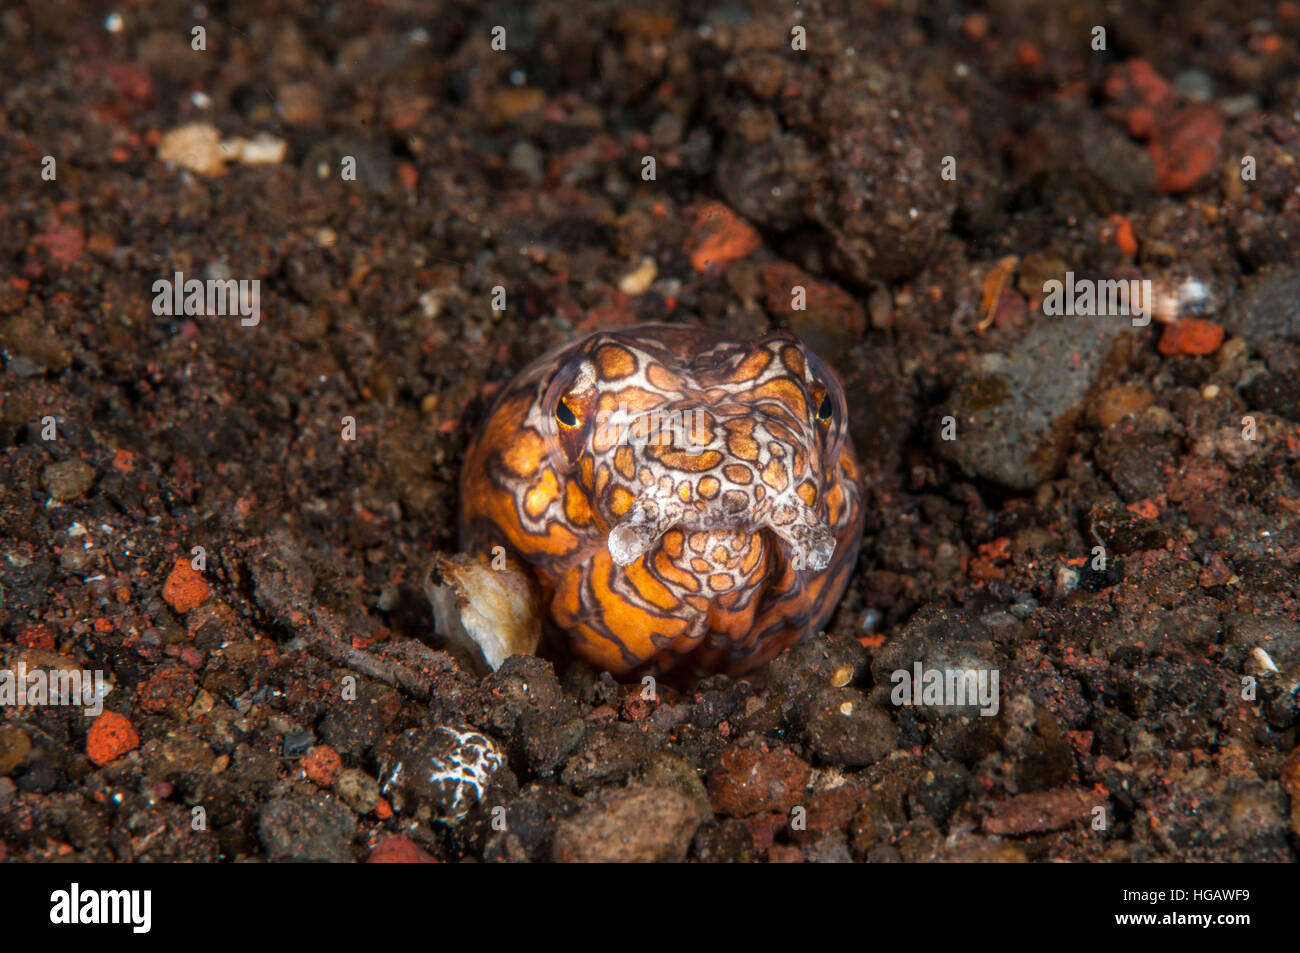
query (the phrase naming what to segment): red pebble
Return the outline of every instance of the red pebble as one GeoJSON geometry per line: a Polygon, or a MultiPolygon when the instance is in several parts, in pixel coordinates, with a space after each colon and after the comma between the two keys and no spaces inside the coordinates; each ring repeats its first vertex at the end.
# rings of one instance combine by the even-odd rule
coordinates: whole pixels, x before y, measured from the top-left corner
{"type": "Polygon", "coordinates": [[[1165,193],[1177,193],[1191,190],[1216,169],[1220,153],[1220,145],[1224,129],[1224,119],[1216,108],[1208,106],[1193,106],[1176,111],[1162,123],[1147,148],[1156,169],[1158,189],[1165,193]]]}
{"type": "Polygon", "coordinates": [[[436,859],[423,850],[407,837],[402,835],[397,835],[386,839],[378,843],[367,858],[367,863],[437,863],[436,859]]]}
{"type": "Polygon", "coordinates": [[[49,651],[55,651],[55,641],[48,627],[44,624],[35,624],[24,627],[19,633],[16,640],[17,645],[49,651]]]}
{"type": "Polygon", "coordinates": [[[74,263],[79,259],[84,249],[85,241],[84,234],[81,229],[71,224],[57,224],[48,231],[35,236],[34,244],[44,246],[54,260],[65,265],[74,263]]]}

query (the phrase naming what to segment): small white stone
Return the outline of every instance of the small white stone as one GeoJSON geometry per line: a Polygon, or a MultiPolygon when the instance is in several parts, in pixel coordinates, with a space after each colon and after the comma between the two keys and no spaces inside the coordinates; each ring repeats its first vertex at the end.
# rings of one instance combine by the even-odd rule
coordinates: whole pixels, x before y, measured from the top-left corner
{"type": "Polygon", "coordinates": [[[657,276],[657,265],[654,259],[648,257],[642,259],[641,263],[633,270],[622,277],[618,286],[622,293],[633,296],[645,293],[651,286],[657,276]]]}
{"type": "Polygon", "coordinates": [[[194,123],[175,128],[164,134],[158,146],[157,156],[160,161],[203,175],[220,175],[224,169],[224,160],[220,146],[220,134],[216,127],[207,123],[194,123]]]}
{"type": "Polygon", "coordinates": [[[235,158],[244,165],[257,165],[278,164],[283,161],[288,147],[285,141],[263,133],[250,140],[240,139],[232,141],[231,145],[235,150],[235,158]]]}

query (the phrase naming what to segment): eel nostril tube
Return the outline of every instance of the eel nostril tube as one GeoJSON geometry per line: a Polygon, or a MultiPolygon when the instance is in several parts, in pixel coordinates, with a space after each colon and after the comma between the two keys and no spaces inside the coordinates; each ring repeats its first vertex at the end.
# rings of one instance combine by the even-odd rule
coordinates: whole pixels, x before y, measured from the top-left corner
{"type": "Polygon", "coordinates": [[[672,506],[652,497],[642,496],[636,502],[625,520],[611,529],[607,539],[607,547],[615,564],[621,567],[629,565],[646,552],[681,516],[680,508],[672,506]]]}
{"type": "Polygon", "coordinates": [[[796,569],[800,568],[797,563],[801,562],[804,568],[819,571],[824,569],[830,564],[837,542],[832,532],[825,525],[811,526],[803,524],[796,524],[785,527],[774,527],[774,531],[791,546],[796,563],[796,569]]]}
{"type": "Polygon", "coordinates": [[[801,501],[787,501],[774,507],[767,522],[770,528],[790,546],[796,570],[800,569],[823,570],[829,565],[837,544],[835,535],[815,511],[801,501]]]}

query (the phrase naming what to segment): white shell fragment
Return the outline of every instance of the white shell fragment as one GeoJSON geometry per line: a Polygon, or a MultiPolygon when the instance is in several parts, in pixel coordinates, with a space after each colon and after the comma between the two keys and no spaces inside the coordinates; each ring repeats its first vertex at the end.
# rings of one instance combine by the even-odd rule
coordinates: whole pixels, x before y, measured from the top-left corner
{"type": "Polygon", "coordinates": [[[1274,674],[1279,673],[1280,670],[1271,657],[1263,648],[1257,646],[1252,649],[1246,667],[1247,673],[1255,675],[1274,674]]]}
{"type": "Polygon", "coordinates": [[[286,142],[262,132],[252,139],[237,137],[221,140],[219,129],[208,123],[192,123],[172,129],[163,135],[159,143],[157,154],[159,160],[206,176],[221,175],[227,162],[237,161],[247,165],[279,164],[286,155],[286,142]]]}
{"type": "Polygon", "coordinates": [[[237,160],[246,165],[280,164],[286,155],[286,142],[265,133],[260,133],[252,139],[238,138],[232,141],[238,144],[237,160]]]}
{"type": "Polygon", "coordinates": [[[514,560],[501,556],[491,561],[462,554],[451,556],[439,553],[435,557],[425,579],[425,591],[432,605],[438,634],[464,649],[476,660],[480,659],[494,672],[508,656],[515,654],[535,654],[541,635],[540,597],[533,578],[514,560]]]}
{"type": "Polygon", "coordinates": [[[213,125],[201,123],[196,123],[175,128],[164,134],[158,146],[157,155],[159,160],[206,176],[219,175],[224,169],[224,159],[220,146],[220,133],[213,125]]]}

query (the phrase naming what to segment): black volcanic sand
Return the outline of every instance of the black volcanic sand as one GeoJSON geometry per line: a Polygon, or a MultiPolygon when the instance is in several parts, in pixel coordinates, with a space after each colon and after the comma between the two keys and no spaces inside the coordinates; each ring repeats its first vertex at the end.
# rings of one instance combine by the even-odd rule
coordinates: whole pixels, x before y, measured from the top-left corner
{"type": "Polygon", "coordinates": [[[1300,837],[1300,11],[1295,3],[1125,3],[992,0],[985,4],[661,4],[657,13],[611,3],[333,3],[325,16],[257,0],[199,19],[146,6],[37,2],[0,12],[0,650],[5,668],[100,670],[113,686],[98,720],[69,707],[6,705],[0,714],[0,860],[196,860],[1295,860],[1300,837]],[[832,362],[846,381],[854,437],[867,471],[867,529],[858,568],[828,636],[792,650],[753,680],[712,678],[680,694],[523,657],[482,678],[441,644],[420,586],[431,553],[455,549],[456,474],[468,439],[497,388],[538,352],[593,329],[648,320],[695,322],[748,335],[791,326],[832,362]],[[998,713],[891,703],[892,673],[916,665],[998,672],[998,713]],[[1064,277],[1150,280],[1155,320],[1044,315],[1044,285],[1064,277]],[[260,324],[231,315],[156,315],[153,282],[175,275],[260,281],[260,324]],[[186,124],[212,124],[207,153],[166,163],[158,149],[186,124]],[[284,143],[268,162],[212,157],[217,137],[284,143]],[[472,760],[489,780],[480,793],[431,773],[472,760]],[[793,285],[807,287],[808,309],[791,310],[793,285]]]}

